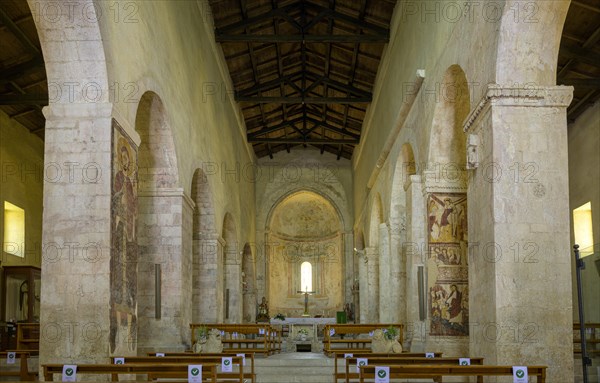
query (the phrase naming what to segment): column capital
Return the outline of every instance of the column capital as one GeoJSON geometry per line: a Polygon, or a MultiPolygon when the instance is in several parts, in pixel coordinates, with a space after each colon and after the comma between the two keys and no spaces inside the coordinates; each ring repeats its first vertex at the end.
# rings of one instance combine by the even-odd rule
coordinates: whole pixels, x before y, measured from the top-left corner
{"type": "Polygon", "coordinates": [[[492,106],[507,107],[561,107],[565,108],[569,106],[573,97],[573,86],[536,86],[533,84],[520,87],[515,86],[509,87],[496,84],[488,84],[483,97],[464,122],[463,127],[464,132],[469,132],[481,116],[492,106]]]}
{"type": "Polygon", "coordinates": [[[47,121],[59,121],[67,119],[81,119],[104,118],[111,118],[113,110],[113,103],[54,103],[47,106],[43,107],[42,111],[47,121]]]}
{"type": "Polygon", "coordinates": [[[456,172],[457,176],[450,177],[440,170],[427,170],[423,171],[421,187],[424,195],[437,192],[440,193],[466,193],[467,189],[466,184],[466,179],[464,179],[462,172],[456,172]]]}

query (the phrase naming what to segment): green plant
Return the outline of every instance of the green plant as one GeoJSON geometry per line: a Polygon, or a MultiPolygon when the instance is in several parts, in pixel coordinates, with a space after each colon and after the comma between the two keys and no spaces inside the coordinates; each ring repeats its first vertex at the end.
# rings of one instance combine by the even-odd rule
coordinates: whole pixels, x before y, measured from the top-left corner
{"type": "Polygon", "coordinates": [[[304,328],[302,328],[298,330],[298,334],[304,335],[308,335],[308,330],[304,328]]]}
{"type": "Polygon", "coordinates": [[[282,321],[286,319],[286,318],[283,314],[279,313],[278,314],[274,316],[274,319],[282,320],[282,321]]]}
{"type": "Polygon", "coordinates": [[[201,326],[196,329],[196,339],[208,338],[208,327],[204,326],[201,326]]]}
{"type": "Polygon", "coordinates": [[[397,338],[399,334],[397,329],[392,326],[387,327],[389,328],[383,329],[384,335],[384,337],[389,340],[393,340],[397,338]]]}

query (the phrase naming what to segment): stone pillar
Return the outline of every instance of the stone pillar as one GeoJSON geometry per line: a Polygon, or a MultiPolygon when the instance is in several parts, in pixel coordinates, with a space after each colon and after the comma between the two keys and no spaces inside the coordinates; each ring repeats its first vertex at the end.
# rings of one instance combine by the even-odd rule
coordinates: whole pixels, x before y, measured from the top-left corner
{"type": "Polygon", "coordinates": [[[470,318],[474,326],[470,341],[470,354],[484,356],[487,364],[549,365],[547,380],[553,382],[573,381],[571,262],[569,224],[566,108],[572,100],[572,87],[545,87],[521,89],[489,85],[484,97],[465,123],[465,131],[468,135],[470,179],[468,190],[469,201],[470,271],[470,318]]]}
{"type": "Polygon", "coordinates": [[[222,277],[221,262],[223,245],[218,235],[214,234],[198,234],[198,237],[194,239],[194,258],[193,263],[195,279],[193,289],[193,323],[216,323],[220,322],[219,315],[222,311],[222,285],[220,282],[222,277]]]}
{"type": "MultiPolygon", "coordinates": [[[[366,320],[362,323],[379,323],[379,252],[377,247],[367,247],[364,254],[366,265],[366,285],[367,289],[366,294],[366,298],[364,302],[361,296],[362,315],[366,320]]],[[[362,289],[362,282],[361,284],[361,291],[362,289]]]]}
{"type": "Polygon", "coordinates": [[[469,293],[468,266],[467,207],[464,171],[452,173],[439,166],[437,169],[424,171],[422,189],[424,200],[426,228],[425,233],[426,237],[424,253],[427,285],[426,290],[428,304],[427,319],[427,348],[439,350],[449,355],[467,355],[469,350],[469,314],[468,299],[469,293]]]}
{"type": "MultiPolygon", "coordinates": [[[[426,230],[424,217],[426,216],[425,209],[425,202],[422,191],[421,175],[410,175],[404,186],[407,197],[407,224],[406,241],[402,244],[402,249],[406,262],[407,277],[405,286],[407,299],[406,302],[406,320],[405,347],[414,352],[425,351],[426,327],[426,321],[420,319],[419,308],[419,295],[418,270],[420,266],[425,267],[426,244],[426,240],[425,236],[426,230]]],[[[424,295],[425,303],[427,303],[427,293],[425,285],[424,287],[424,295]]],[[[425,319],[427,312],[425,310],[425,319]]]]}
{"type": "Polygon", "coordinates": [[[194,203],[184,194],[182,189],[161,188],[152,190],[139,190],[138,243],[139,247],[138,280],[138,353],[143,353],[159,350],[183,351],[190,341],[189,332],[189,324],[192,318],[191,307],[191,288],[192,284],[191,261],[191,247],[184,244],[191,241],[191,219],[194,203]],[[161,319],[155,319],[155,264],[161,264],[161,319]],[[183,228],[184,216],[188,227],[183,228]]]}
{"type": "Polygon", "coordinates": [[[391,279],[392,269],[390,253],[390,237],[389,228],[386,223],[381,223],[379,226],[379,272],[378,285],[379,312],[378,316],[381,323],[391,323],[392,312],[396,309],[392,305],[394,292],[391,285],[391,279]]]}
{"type": "Polygon", "coordinates": [[[343,252],[342,260],[343,258],[342,266],[344,289],[344,303],[351,303],[354,301],[352,289],[355,279],[358,275],[357,270],[354,269],[354,260],[353,262],[354,253],[353,249],[354,243],[353,231],[343,232],[341,245],[343,252]]]}
{"type": "Polygon", "coordinates": [[[398,221],[390,225],[390,261],[391,269],[389,290],[391,295],[390,303],[391,307],[389,319],[390,323],[406,323],[406,279],[407,275],[406,270],[406,263],[401,249],[406,240],[406,217],[405,213],[401,213],[398,221]]]}
{"type": "Polygon", "coordinates": [[[110,275],[109,266],[110,259],[111,159],[111,124],[112,104],[108,103],[71,104],[54,104],[43,109],[46,120],[44,170],[42,274],[40,357],[40,364],[73,362],[84,363],[105,362],[109,348],[110,275]]]}
{"type": "MultiPolygon", "coordinates": [[[[228,316],[225,320],[226,323],[242,323],[242,298],[241,263],[240,256],[239,256],[237,244],[231,245],[226,245],[226,251],[230,253],[225,256],[226,261],[225,268],[225,288],[229,290],[229,299],[228,316]]],[[[223,302],[224,306],[227,302],[223,302]]]]}

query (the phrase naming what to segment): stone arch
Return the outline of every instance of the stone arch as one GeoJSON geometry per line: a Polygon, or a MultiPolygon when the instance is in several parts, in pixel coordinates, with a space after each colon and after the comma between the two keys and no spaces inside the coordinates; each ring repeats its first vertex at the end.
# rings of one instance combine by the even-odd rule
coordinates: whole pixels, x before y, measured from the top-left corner
{"type": "Polygon", "coordinates": [[[222,281],[223,285],[223,317],[225,322],[230,323],[241,323],[242,317],[242,293],[241,266],[240,257],[238,251],[239,247],[237,233],[237,227],[232,215],[228,211],[224,216],[221,234],[223,241],[223,277],[222,281]]]}
{"type": "Polygon", "coordinates": [[[242,283],[243,305],[243,313],[242,318],[245,323],[254,323],[256,319],[256,307],[257,303],[256,290],[256,278],[254,256],[250,244],[246,243],[243,248],[242,261],[242,283]]]}
{"type": "Polygon", "coordinates": [[[217,277],[215,273],[218,260],[218,253],[219,245],[215,222],[215,210],[212,195],[206,174],[199,168],[194,173],[192,181],[191,195],[194,205],[192,231],[192,265],[193,269],[192,276],[192,322],[197,323],[204,323],[217,320],[211,315],[217,311],[217,290],[216,286],[217,277]]]}
{"type": "Polygon", "coordinates": [[[548,86],[556,84],[556,74],[561,37],[567,13],[570,5],[570,1],[555,1],[535,0],[524,3],[518,0],[506,0],[504,5],[499,33],[496,66],[496,83],[501,85],[522,87],[527,84],[537,86],[548,86]]]}
{"type": "MultiPolygon", "coordinates": [[[[452,182],[460,181],[458,173],[466,168],[466,142],[462,127],[470,109],[470,97],[468,84],[465,73],[459,65],[452,65],[445,72],[440,89],[440,101],[436,106],[433,117],[428,158],[429,168],[438,173],[440,177],[452,182]]],[[[463,185],[466,180],[462,179],[463,185]]]]}
{"type": "Polygon", "coordinates": [[[168,117],[160,97],[152,91],[147,91],[141,97],[136,116],[135,127],[141,139],[138,162],[139,168],[139,190],[151,190],[161,188],[177,188],[179,182],[176,152],[168,117]]]}
{"type": "Polygon", "coordinates": [[[180,347],[187,329],[183,317],[176,314],[189,309],[189,305],[182,309],[182,302],[175,300],[161,301],[159,321],[156,317],[155,297],[156,293],[154,284],[146,283],[154,279],[155,265],[160,265],[162,281],[168,280],[171,293],[192,297],[187,284],[191,279],[191,273],[187,273],[186,266],[191,260],[183,258],[188,254],[184,249],[183,220],[187,207],[194,203],[187,203],[182,191],[179,187],[177,161],[168,114],[159,95],[151,91],[147,91],[142,96],[138,105],[135,121],[135,129],[141,140],[138,151],[138,207],[137,232],[139,247],[138,282],[138,312],[143,313],[138,319],[139,329],[138,350],[142,352],[155,349],[161,345],[169,344],[173,347],[180,347]],[[181,335],[180,339],[166,336],[173,332],[173,325],[181,335]],[[165,213],[169,213],[170,219],[165,219],[165,213]],[[168,265],[176,265],[176,267],[165,267],[168,265]]]}
{"type": "Polygon", "coordinates": [[[396,310],[386,310],[390,315],[387,319],[393,323],[406,323],[407,272],[408,268],[406,255],[402,250],[402,246],[407,240],[407,208],[408,204],[406,190],[410,182],[410,177],[416,173],[416,165],[412,146],[408,143],[404,143],[401,148],[393,170],[393,175],[389,212],[389,245],[388,276],[380,275],[380,279],[388,279],[389,283],[382,283],[381,288],[385,289],[380,292],[382,303],[385,307],[392,307],[396,310]]]}
{"type": "Polygon", "coordinates": [[[312,312],[321,313],[325,311],[330,315],[343,309],[345,280],[344,275],[345,262],[344,225],[339,209],[331,199],[317,191],[306,189],[299,189],[280,197],[268,213],[267,232],[266,239],[267,243],[268,269],[267,279],[270,307],[273,311],[296,315],[303,314],[303,300],[298,293],[298,289],[304,289],[300,284],[300,265],[305,261],[311,262],[312,267],[313,290],[317,293],[309,300],[309,308],[312,312]]]}

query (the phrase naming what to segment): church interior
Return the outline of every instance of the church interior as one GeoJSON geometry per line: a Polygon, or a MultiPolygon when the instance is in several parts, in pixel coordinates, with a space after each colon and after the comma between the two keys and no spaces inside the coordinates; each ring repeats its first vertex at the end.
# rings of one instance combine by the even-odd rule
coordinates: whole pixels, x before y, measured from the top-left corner
{"type": "Polygon", "coordinates": [[[0,0],[0,367],[0,380],[21,380],[118,380],[118,375],[153,378],[186,378],[191,382],[306,382],[357,381],[383,382],[469,379],[488,382],[600,382],[600,3],[596,0],[413,0],[0,0]]]}

